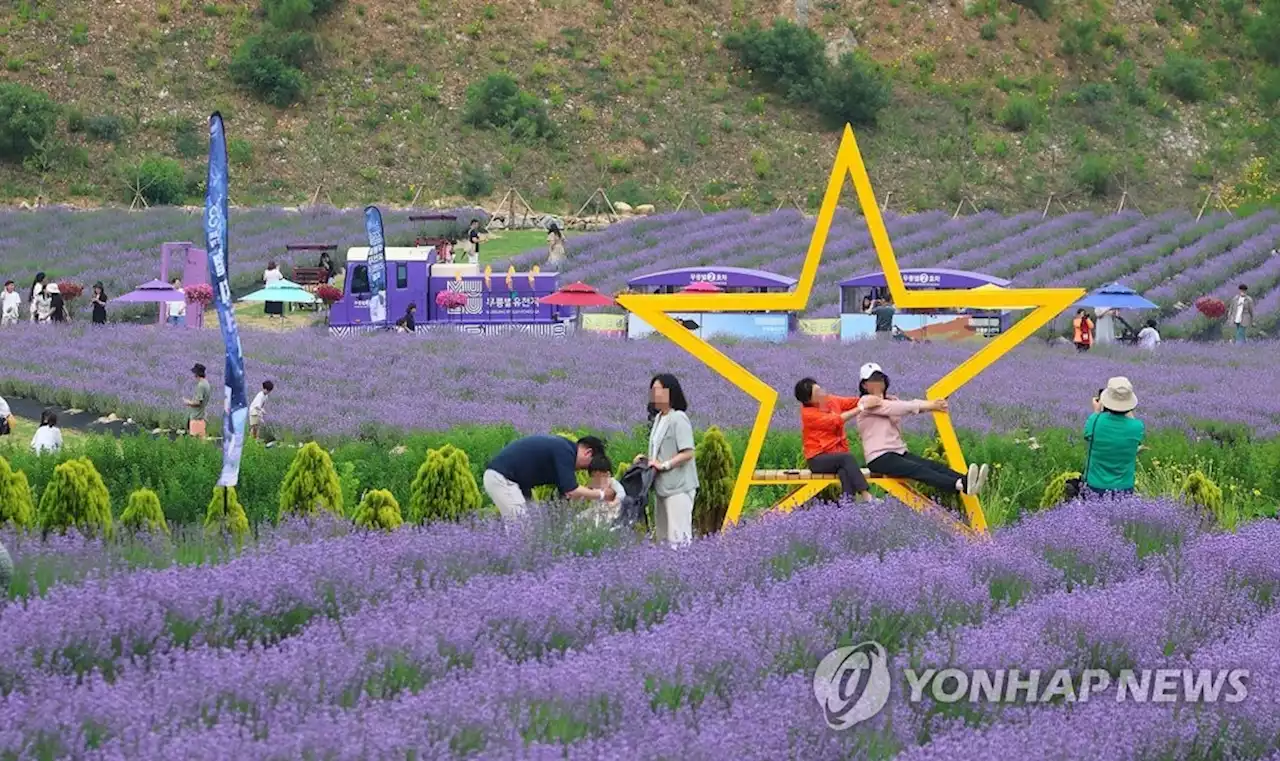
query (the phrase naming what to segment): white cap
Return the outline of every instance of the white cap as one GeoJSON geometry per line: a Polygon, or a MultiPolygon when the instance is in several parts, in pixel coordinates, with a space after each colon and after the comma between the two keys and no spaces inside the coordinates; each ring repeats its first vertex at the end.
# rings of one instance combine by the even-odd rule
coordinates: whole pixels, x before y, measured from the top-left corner
{"type": "Polygon", "coordinates": [[[865,363],[860,370],[860,379],[865,380],[870,379],[871,375],[877,372],[883,372],[881,367],[875,363],[865,363]]]}

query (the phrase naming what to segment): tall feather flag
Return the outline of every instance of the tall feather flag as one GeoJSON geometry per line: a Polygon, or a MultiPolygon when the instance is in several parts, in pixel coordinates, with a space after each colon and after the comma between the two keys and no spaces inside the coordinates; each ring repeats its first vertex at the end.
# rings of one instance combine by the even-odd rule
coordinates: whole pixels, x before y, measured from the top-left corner
{"type": "Polygon", "coordinates": [[[228,170],[225,132],[221,114],[214,111],[209,120],[210,141],[204,223],[206,249],[215,307],[225,347],[225,391],[223,425],[224,460],[217,486],[230,487],[237,485],[240,462],[246,431],[247,405],[243,355],[234,314],[229,283],[228,244],[228,170]]]}
{"type": "Polygon", "coordinates": [[[382,327],[387,324],[385,239],[382,216],[377,206],[369,205],[365,210],[366,229],[369,242],[369,249],[367,257],[368,278],[370,293],[369,307],[370,315],[370,323],[382,327]]]}

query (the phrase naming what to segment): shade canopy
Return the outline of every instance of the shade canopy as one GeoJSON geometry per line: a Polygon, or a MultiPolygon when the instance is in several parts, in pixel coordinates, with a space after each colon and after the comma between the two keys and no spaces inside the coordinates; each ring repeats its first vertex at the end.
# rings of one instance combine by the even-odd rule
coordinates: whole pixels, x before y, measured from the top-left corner
{"type": "Polygon", "coordinates": [[[114,303],[163,303],[181,301],[186,302],[185,292],[169,284],[159,280],[153,280],[139,286],[135,290],[110,300],[114,303]]]}
{"type": "Polygon", "coordinates": [[[262,302],[308,303],[316,303],[319,299],[300,285],[286,279],[282,279],[273,282],[266,287],[242,297],[239,301],[262,302]]]}
{"type": "Polygon", "coordinates": [[[697,281],[681,289],[680,292],[695,293],[716,293],[723,292],[722,288],[712,283],[704,281],[697,281]]]}
{"type": "Polygon", "coordinates": [[[1146,310],[1157,309],[1158,305],[1144,298],[1132,289],[1118,283],[1112,283],[1093,291],[1074,305],[1078,308],[1146,310]]]}
{"type": "Polygon", "coordinates": [[[734,267],[705,266],[675,269],[633,277],[626,282],[630,288],[644,288],[658,286],[685,286],[698,282],[708,282],[724,288],[736,288],[734,287],[788,289],[796,285],[797,279],[765,271],[734,267]]]}
{"type": "MultiPolygon", "coordinates": [[[[989,285],[1003,287],[1011,285],[1009,280],[979,273],[943,268],[907,268],[900,271],[905,286],[909,289],[974,289],[989,285]]],[[[838,283],[841,288],[874,287],[886,287],[887,281],[883,272],[873,272],[860,275],[838,283]]]]}
{"type": "Polygon", "coordinates": [[[613,299],[599,292],[594,288],[582,282],[575,282],[560,289],[554,293],[539,299],[540,303],[553,306],[578,307],[609,306],[615,303],[613,299]]]}

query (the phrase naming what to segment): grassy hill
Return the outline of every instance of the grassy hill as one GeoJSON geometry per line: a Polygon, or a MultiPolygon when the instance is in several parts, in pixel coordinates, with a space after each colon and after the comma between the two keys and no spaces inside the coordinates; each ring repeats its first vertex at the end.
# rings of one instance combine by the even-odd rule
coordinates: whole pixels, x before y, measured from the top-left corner
{"type": "MultiPolygon", "coordinates": [[[[127,203],[140,185],[157,200],[179,202],[202,194],[205,116],[216,108],[227,117],[235,204],[304,203],[315,193],[335,204],[427,202],[459,196],[493,200],[513,185],[540,209],[571,213],[600,185],[616,200],[672,207],[687,191],[709,206],[816,205],[838,139],[834,116],[869,104],[856,87],[867,78],[892,85],[885,107],[858,134],[880,196],[898,211],[955,206],[968,197],[979,207],[1009,210],[1043,207],[1051,191],[1072,207],[1115,208],[1122,194],[1144,211],[1173,206],[1198,207],[1209,187],[1222,186],[1230,204],[1273,197],[1280,177],[1280,73],[1280,2],[1276,0],[1117,0],[1113,2],[919,2],[915,0],[417,0],[343,0],[310,14],[314,0],[269,0],[271,20],[258,3],[221,0],[0,0],[2,80],[42,91],[59,107],[55,128],[36,147],[0,134],[0,199],[127,203]],[[814,37],[767,32],[776,17],[795,21],[816,35],[820,61],[762,60],[803,54],[814,37]],[[468,89],[503,71],[513,79],[489,81],[486,99],[468,104],[468,89]],[[764,26],[742,46],[725,45],[754,21],[764,26]],[[298,63],[291,72],[262,62],[273,57],[298,63]],[[852,66],[853,79],[834,76],[852,66]]],[[[0,132],[13,108],[0,103],[0,132]]]]}

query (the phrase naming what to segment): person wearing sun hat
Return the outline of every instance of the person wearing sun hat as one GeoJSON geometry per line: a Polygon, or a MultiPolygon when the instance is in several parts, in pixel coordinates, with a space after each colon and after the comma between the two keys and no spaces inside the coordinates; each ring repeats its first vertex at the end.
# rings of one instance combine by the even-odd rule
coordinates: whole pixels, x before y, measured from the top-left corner
{"type": "Polygon", "coordinates": [[[1138,400],[1131,382],[1126,377],[1118,376],[1108,380],[1107,384],[1092,401],[1093,412],[1086,421],[1083,431],[1087,446],[1082,495],[1095,496],[1133,493],[1135,486],[1137,454],[1145,435],[1145,424],[1134,415],[1138,400]]]}
{"type": "Polygon", "coordinates": [[[874,363],[866,363],[860,369],[858,428],[868,469],[872,474],[913,480],[943,490],[972,495],[982,492],[989,475],[989,465],[970,464],[967,474],[959,473],[942,464],[909,452],[901,432],[901,419],[907,415],[928,412],[945,412],[949,408],[946,401],[902,400],[887,395],[891,380],[880,366],[874,363]]]}

